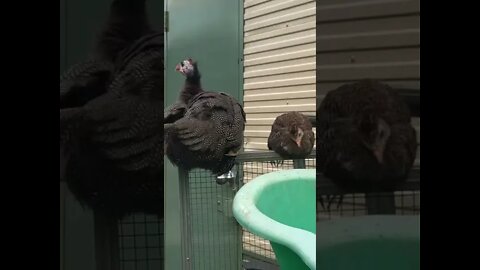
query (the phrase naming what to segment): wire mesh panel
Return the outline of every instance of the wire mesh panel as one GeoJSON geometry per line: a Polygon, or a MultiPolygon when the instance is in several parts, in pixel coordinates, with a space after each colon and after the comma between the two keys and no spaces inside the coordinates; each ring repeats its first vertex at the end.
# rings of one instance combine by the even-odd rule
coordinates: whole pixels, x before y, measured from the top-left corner
{"type": "Polygon", "coordinates": [[[395,192],[395,195],[396,215],[419,215],[420,213],[420,191],[418,190],[411,190],[409,191],[399,191],[395,192]]]}
{"type": "Polygon", "coordinates": [[[164,237],[163,220],[158,218],[156,215],[134,214],[123,219],[118,222],[118,244],[120,251],[119,256],[120,266],[120,270],[156,270],[163,269],[164,253],[163,246],[164,248],[163,241],[164,237]]]}
{"type": "Polygon", "coordinates": [[[419,167],[415,167],[412,172],[410,178],[404,183],[398,185],[393,192],[381,192],[365,194],[366,193],[345,193],[334,185],[329,179],[317,174],[317,198],[321,196],[324,202],[325,208],[318,204],[317,207],[317,219],[318,221],[347,216],[357,216],[375,214],[408,215],[420,215],[420,171],[419,167]],[[339,194],[343,194],[344,198],[341,204],[338,203],[339,194]]]}
{"type": "MultiPolygon", "coordinates": [[[[292,160],[284,160],[282,165],[277,163],[283,161],[279,160],[273,160],[271,161],[246,161],[242,163],[243,171],[243,175],[242,184],[245,184],[259,176],[268,173],[281,170],[286,170],[294,168],[292,160]],[[274,164],[274,162],[278,164],[274,164]]],[[[242,228],[242,245],[244,252],[248,253],[252,256],[260,256],[267,259],[271,259],[272,263],[276,261],[275,255],[269,241],[259,236],[255,235],[251,233],[246,229],[242,228]]]]}
{"type": "Polygon", "coordinates": [[[232,205],[235,192],[237,188],[233,181],[222,185],[217,184],[215,176],[206,170],[196,169],[189,172],[187,180],[180,177],[180,181],[186,181],[185,190],[183,193],[185,206],[184,223],[184,236],[182,239],[182,244],[185,255],[185,269],[208,270],[239,269],[241,260],[240,255],[240,227],[233,216],[232,205]]]}
{"type": "Polygon", "coordinates": [[[316,159],[314,158],[308,158],[310,159],[305,159],[305,166],[306,164],[305,168],[308,169],[315,169],[316,167],[316,159]]]}

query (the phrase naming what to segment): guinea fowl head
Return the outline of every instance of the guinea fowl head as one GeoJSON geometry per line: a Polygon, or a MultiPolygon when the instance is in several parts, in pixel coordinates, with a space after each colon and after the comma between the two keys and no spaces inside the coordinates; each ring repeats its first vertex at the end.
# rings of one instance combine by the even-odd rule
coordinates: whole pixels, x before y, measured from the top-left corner
{"type": "Polygon", "coordinates": [[[362,140],[362,141],[367,148],[372,151],[373,154],[379,163],[383,163],[384,153],[388,139],[391,133],[390,127],[386,121],[381,118],[376,117],[372,116],[367,116],[362,119],[359,124],[359,128],[362,140]]]}
{"type": "Polygon", "coordinates": [[[189,58],[182,61],[176,65],[176,70],[186,77],[184,86],[180,93],[180,99],[182,102],[187,104],[191,99],[193,97],[198,93],[203,91],[201,87],[201,77],[197,67],[197,62],[192,60],[193,59],[189,58]]]}
{"type": "Polygon", "coordinates": [[[198,77],[199,75],[197,67],[197,63],[195,62],[190,58],[187,59],[182,61],[176,65],[176,70],[188,78],[191,77],[198,77]]]}
{"type": "Polygon", "coordinates": [[[304,135],[304,134],[303,130],[295,125],[293,125],[290,129],[290,138],[299,146],[297,147],[301,147],[301,142],[304,135]]]}

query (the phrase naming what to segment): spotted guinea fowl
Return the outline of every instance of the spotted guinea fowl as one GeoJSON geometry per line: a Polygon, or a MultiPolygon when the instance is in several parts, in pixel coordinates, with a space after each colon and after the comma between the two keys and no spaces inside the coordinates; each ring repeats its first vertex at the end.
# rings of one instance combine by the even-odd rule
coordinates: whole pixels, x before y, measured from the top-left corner
{"type": "MultiPolygon", "coordinates": [[[[201,78],[197,63],[188,58],[177,65],[176,70],[186,77],[184,86],[181,90],[178,101],[167,110],[164,117],[166,139],[166,154],[172,163],[186,170],[201,168],[209,170],[218,176],[228,172],[233,167],[235,159],[243,143],[243,133],[245,126],[245,114],[240,103],[231,96],[225,93],[204,91],[201,86],[200,78],[201,78]]],[[[221,183],[218,177],[216,182],[221,183]]]]}
{"type": "Polygon", "coordinates": [[[268,149],[277,152],[283,159],[305,159],[311,152],[314,144],[315,138],[314,134],[312,130],[312,125],[310,119],[306,116],[298,112],[288,112],[277,117],[272,125],[271,132],[268,139],[268,149]]]}
{"type": "MultiPolygon", "coordinates": [[[[363,80],[358,82],[344,85],[328,93],[317,110],[317,169],[339,186],[349,191],[364,192],[386,190],[392,189],[394,185],[402,181],[406,180],[415,160],[417,145],[415,130],[412,126],[409,108],[397,93],[387,85],[373,80],[363,80]]],[[[323,199],[319,202],[323,205],[323,199]]]]}
{"type": "MultiPolygon", "coordinates": [[[[163,34],[151,31],[147,24],[145,12],[145,1],[119,0],[113,2],[107,29],[99,39],[105,55],[110,54],[112,67],[105,88],[96,96],[86,97],[80,94],[60,110],[60,122],[61,144],[64,144],[69,157],[65,171],[65,179],[72,192],[81,203],[97,210],[103,210],[107,213],[119,217],[135,212],[142,212],[163,215],[163,125],[161,116],[163,112],[163,34]]],[[[92,87],[85,87],[84,92],[92,91],[92,87]]]]}

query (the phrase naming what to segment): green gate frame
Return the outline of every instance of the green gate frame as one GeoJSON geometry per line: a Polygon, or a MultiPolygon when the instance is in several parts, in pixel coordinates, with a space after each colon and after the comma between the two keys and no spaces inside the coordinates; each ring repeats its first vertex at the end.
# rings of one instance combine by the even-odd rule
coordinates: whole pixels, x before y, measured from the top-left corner
{"type": "MultiPolygon", "coordinates": [[[[228,92],[243,103],[243,1],[206,0],[202,1],[172,0],[165,0],[165,78],[165,89],[164,104],[166,108],[176,100],[183,80],[174,70],[175,64],[184,58],[191,57],[199,61],[199,65],[203,75],[202,84],[207,90],[228,92]]],[[[165,233],[165,269],[192,269],[190,257],[193,251],[193,247],[189,245],[192,235],[189,217],[189,189],[188,174],[175,167],[165,158],[164,182],[165,188],[165,233]]],[[[238,250],[238,269],[241,269],[241,246],[238,250]]],[[[241,244],[241,232],[237,224],[238,230],[239,243],[241,244]]],[[[224,189],[229,189],[227,184],[224,189]]],[[[211,185],[217,185],[214,181],[211,185]]]]}

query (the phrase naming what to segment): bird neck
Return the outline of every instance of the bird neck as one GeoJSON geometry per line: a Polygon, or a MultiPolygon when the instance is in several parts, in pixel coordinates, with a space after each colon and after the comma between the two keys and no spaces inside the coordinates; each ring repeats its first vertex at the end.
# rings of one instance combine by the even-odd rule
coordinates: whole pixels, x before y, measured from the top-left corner
{"type": "Polygon", "coordinates": [[[181,99],[184,103],[188,103],[188,102],[192,97],[201,92],[203,92],[203,90],[201,87],[200,78],[200,74],[197,72],[191,76],[186,77],[184,88],[181,94],[181,99]]]}
{"type": "Polygon", "coordinates": [[[191,86],[201,88],[201,84],[200,82],[201,76],[200,74],[196,69],[193,74],[191,76],[187,76],[185,81],[185,85],[187,86],[191,86]]]}

